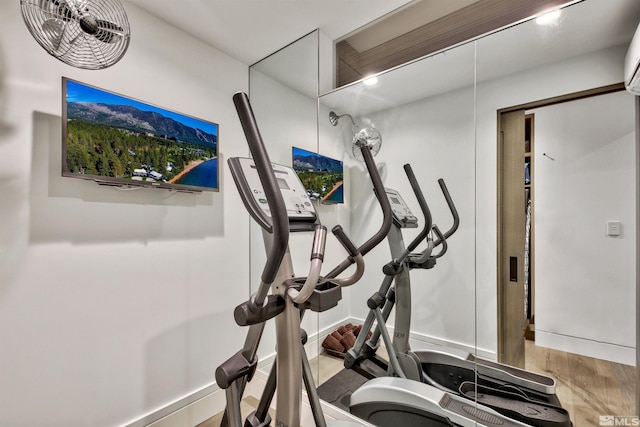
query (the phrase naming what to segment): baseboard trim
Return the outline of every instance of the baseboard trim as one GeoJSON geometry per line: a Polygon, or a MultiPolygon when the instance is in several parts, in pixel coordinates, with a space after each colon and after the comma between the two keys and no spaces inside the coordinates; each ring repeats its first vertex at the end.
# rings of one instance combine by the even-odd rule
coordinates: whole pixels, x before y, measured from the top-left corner
{"type": "Polygon", "coordinates": [[[463,351],[488,360],[497,360],[497,352],[479,348],[473,346],[458,342],[446,340],[428,335],[415,333],[410,333],[410,343],[413,349],[420,350],[420,344],[430,344],[442,346],[463,351]]]}
{"type": "MultiPolygon", "coordinates": [[[[226,404],[225,393],[214,382],[168,405],[124,425],[121,427],[194,427],[223,410],[226,404]]],[[[305,348],[309,360],[317,357],[321,351],[321,344],[324,338],[340,326],[348,323],[359,324],[365,323],[363,319],[349,317],[326,327],[309,336],[305,348]]],[[[263,356],[258,363],[258,369],[253,379],[247,386],[246,394],[259,397],[275,358],[275,352],[263,356]]],[[[444,346],[476,354],[476,348],[460,343],[449,341],[423,334],[411,332],[410,343],[413,348],[419,350],[422,344],[444,346]]],[[[351,419],[352,415],[322,401],[322,407],[328,419],[351,419]]],[[[477,355],[494,361],[497,353],[486,350],[478,349],[477,355]]],[[[308,403],[305,402],[304,416],[309,417],[312,426],[313,420],[308,403]]],[[[393,328],[389,328],[390,333],[393,334],[393,328]]]]}
{"type": "MultiPolygon", "coordinates": [[[[488,360],[497,360],[497,353],[494,351],[475,347],[475,346],[459,342],[449,340],[425,334],[414,332],[410,332],[409,342],[412,349],[419,351],[422,345],[425,345],[430,348],[435,345],[449,348],[469,353],[488,360]]],[[[342,322],[345,323],[349,323],[360,324],[364,323],[364,319],[349,318],[342,322]]],[[[387,326],[390,336],[393,336],[394,330],[393,326],[387,326]]]]}
{"type": "Polygon", "coordinates": [[[168,405],[145,415],[131,422],[125,424],[121,427],[144,427],[148,426],[159,427],[192,427],[204,421],[215,414],[223,410],[225,405],[225,393],[214,382],[195,392],[175,401],[168,405]]]}
{"type": "MultiPolygon", "coordinates": [[[[226,403],[226,398],[223,390],[218,389],[203,398],[184,407],[159,420],[148,425],[148,427],[194,427],[224,410],[226,403]]],[[[366,426],[363,422],[349,413],[324,402],[321,402],[322,410],[327,420],[343,420],[366,426]]],[[[245,396],[253,396],[259,399],[266,383],[268,377],[268,373],[258,370],[255,374],[251,382],[246,385],[245,396]]],[[[302,425],[316,425],[313,416],[306,393],[303,389],[303,397],[301,415],[301,421],[302,425]]],[[[275,396],[271,406],[275,408],[276,401],[275,396]]]]}
{"type": "MultiPolygon", "coordinates": [[[[197,391],[177,400],[166,406],[145,415],[133,421],[126,423],[121,427],[192,427],[201,423],[215,414],[223,410],[226,402],[225,393],[214,382],[197,391]]],[[[258,396],[264,385],[268,373],[275,359],[275,351],[261,358],[258,364],[258,371],[248,386],[247,393],[253,395],[258,396]]],[[[305,347],[309,359],[317,357],[320,352],[322,340],[335,329],[349,320],[345,320],[326,327],[316,333],[309,335],[305,347]]]]}
{"type": "Polygon", "coordinates": [[[535,344],[538,346],[546,347],[562,351],[586,356],[605,360],[626,365],[635,366],[636,362],[636,349],[632,347],[623,346],[576,337],[549,332],[537,329],[535,344]]]}

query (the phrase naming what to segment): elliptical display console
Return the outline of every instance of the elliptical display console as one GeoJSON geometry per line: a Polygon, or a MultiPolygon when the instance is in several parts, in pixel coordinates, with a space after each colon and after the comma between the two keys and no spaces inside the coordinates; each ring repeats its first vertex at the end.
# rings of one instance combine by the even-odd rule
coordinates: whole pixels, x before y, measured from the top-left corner
{"type": "MultiPolygon", "coordinates": [[[[268,231],[271,229],[271,213],[253,158],[230,158],[228,162],[233,178],[236,183],[243,201],[251,216],[264,228],[268,231]]],[[[306,230],[312,230],[318,217],[304,187],[293,169],[289,167],[273,163],[272,168],[286,207],[290,225],[301,223],[308,223],[306,230]]],[[[292,228],[300,229],[297,226],[292,228]]]]}
{"type": "Polygon", "coordinates": [[[414,215],[412,213],[410,209],[398,191],[389,188],[385,188],[385,191],[390,202],[392,210],[394,224],[401,228],[418,228],[418,218],[414,215]]]}

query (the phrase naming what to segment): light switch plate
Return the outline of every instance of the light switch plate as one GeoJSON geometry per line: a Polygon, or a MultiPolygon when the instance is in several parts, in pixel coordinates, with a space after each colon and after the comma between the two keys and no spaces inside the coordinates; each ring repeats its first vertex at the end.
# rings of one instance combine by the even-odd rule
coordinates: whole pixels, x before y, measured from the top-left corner
{"type": "Polygon", "coordinates": [[[619,221],[608,221],[607,224],[607,235],[610,236],[619,236],[623,233],[621,233],[622,229],[622,223],[619,221]]]}

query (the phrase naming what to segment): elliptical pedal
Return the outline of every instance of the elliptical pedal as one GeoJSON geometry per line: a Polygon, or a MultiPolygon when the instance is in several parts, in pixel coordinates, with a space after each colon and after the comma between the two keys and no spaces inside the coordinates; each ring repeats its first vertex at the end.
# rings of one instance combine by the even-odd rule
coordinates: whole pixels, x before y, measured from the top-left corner
{"type": "Polygon", "coordinates": [[[536,427],[571,427],[572,425],[568,412],[563,408],[556,406],[533,401],[519,393],[512,392],[501,390],[479,385],[472,382],[465,382],[460,385],[460,395],[492,409],[509,417],[526,423],[536,427]]]}

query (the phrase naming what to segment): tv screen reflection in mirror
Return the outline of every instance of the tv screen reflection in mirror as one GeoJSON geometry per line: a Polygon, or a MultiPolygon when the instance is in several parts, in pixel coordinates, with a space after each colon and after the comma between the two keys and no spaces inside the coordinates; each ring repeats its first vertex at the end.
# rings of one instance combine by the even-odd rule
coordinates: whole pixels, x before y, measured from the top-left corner
{"type": "Polygon", "coordinates": [[[329,204],[344,203],[343,178],[343,162],[309,151],[296,147],[292,147],[292,159],[293,167],[312,200],[319,200],[324,204],[329,204]]]}
{"type": "Polygon", "coordinates": [[[63,104],[62,111],[63,125],[62,176],[93,180],[101,184],[124,186],[141,186],[165,188],[183,191],[219,191],[218,156],[218,124],[177,113],[63,77],[62,84],[63,104]]]}

